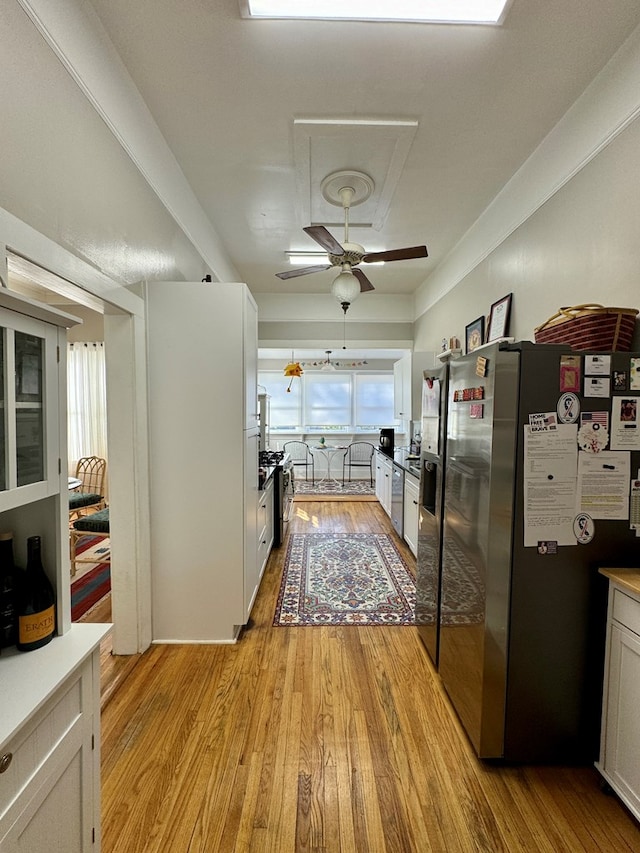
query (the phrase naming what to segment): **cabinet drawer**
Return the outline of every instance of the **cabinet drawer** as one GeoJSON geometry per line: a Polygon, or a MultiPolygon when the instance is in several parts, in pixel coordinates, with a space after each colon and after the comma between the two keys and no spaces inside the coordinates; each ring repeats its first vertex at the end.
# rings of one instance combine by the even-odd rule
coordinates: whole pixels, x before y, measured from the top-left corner
{"type": "Polygon", "coordinates": [[[613,591],[612,614],[612,618],[640,636],[640,602],[615,587],[613,591]]]}
{"type": "Polygon", "coordinates": [[[0,819],[38,772],[82,715],[83,710],[81,672],[77,676],[61,695],[57,696],[38,713],[1,751],[1,756],[7,764],[6,769],[0,775],[0,819]]]}

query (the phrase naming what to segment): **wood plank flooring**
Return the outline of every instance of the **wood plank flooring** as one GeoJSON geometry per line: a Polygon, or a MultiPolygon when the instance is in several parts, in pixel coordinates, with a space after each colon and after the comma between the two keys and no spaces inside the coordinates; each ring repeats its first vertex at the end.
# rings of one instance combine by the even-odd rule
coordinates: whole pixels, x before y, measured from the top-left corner
{"type": "MultiPolygon", "coordinates": [[[[640,829],[615,797],[602,793],[594,768],[502,767],[477,761],[413,627],[343,627],[273,628],[272,622],[285,548],[272,552],[248,628],[234,646],[155,646],[143,655],[103,710],[103,853],[270,853],[416,853],[472,851],[491,853],[560,853],[640,851],[640,829]]],[[[377,502],[303,502],[296,504],[289,532],[335,531],[342,532],[391,531],[388,519],[377,502]]]]}

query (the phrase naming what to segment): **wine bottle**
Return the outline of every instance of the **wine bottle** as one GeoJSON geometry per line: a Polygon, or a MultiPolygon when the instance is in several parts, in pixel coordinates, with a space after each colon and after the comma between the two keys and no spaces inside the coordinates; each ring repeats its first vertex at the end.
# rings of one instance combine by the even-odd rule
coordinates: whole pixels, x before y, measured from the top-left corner
{"type": "Polygon", "coordinates": [[[22,651],[30,651],[41,647],[52,640],[55,630],[55,593],[42,565],[41,552],[41,540],[39,536],[32,536],[27,539],[28,558],[26,568],[20,580],[17,602],[18,626],[18,637],[17,648],[22,651]]]}
{"type": "Polygon", "coordinates": [[[13,556],[13,535],[10,531],[6,533],[0,533],[0,648],[16,645],[17,637],[16,592],[16,569],[13,556]]]}

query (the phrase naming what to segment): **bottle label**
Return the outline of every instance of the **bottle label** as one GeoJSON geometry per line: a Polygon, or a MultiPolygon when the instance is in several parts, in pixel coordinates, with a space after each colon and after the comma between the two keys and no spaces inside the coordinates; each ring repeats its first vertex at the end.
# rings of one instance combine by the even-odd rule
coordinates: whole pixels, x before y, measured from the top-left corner
{"type": "Polygon", "coordinates": [[[53,604],[52,606],[41,612],[19,617],[19,644],[30,644],[44,639],[53,633],[55,625],[55,608],[53,604]]]}

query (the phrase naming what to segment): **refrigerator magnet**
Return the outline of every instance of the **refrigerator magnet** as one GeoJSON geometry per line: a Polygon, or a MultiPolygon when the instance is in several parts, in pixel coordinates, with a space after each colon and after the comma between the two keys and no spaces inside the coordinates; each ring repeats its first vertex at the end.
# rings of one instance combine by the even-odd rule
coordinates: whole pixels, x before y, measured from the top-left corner
{"type": "Polygon", "coordinates": [[[588,544],[594,539],[595,527],[594,522],[590,515],[586,513],[580,513],[574,518],[573,528],[578,544],[588,544]]]}
{"type": "Polygon", "coordinates": [[[627,371],[619,371],[615,370],[612,375],[613,379],[613,387],[614,391],[627,391],[627,371]]]}
{"type": "Polygon", "coordinates": [[[580,411],[580,401],[576,394],[568,391],[560,396],[557,406],[557,411],[559,422],[566,424],[575,423],[579,417],[580,411]]]}
{"type": "Polygon", "coordinates": [[[560,392],[578,392],[580,389],[581,375],[581,357],[574,355],[563,355],[560,361],[560,392]]]}
{"type": "Polygon", "coordinates": [[[578,432],[578,444],[581,450],[590,453],[598,453],[606,449],[609,443],[609,434],[607,429],[603,427],[597,422],[593,423],[586,421],[580,428],[578,432]]]}

